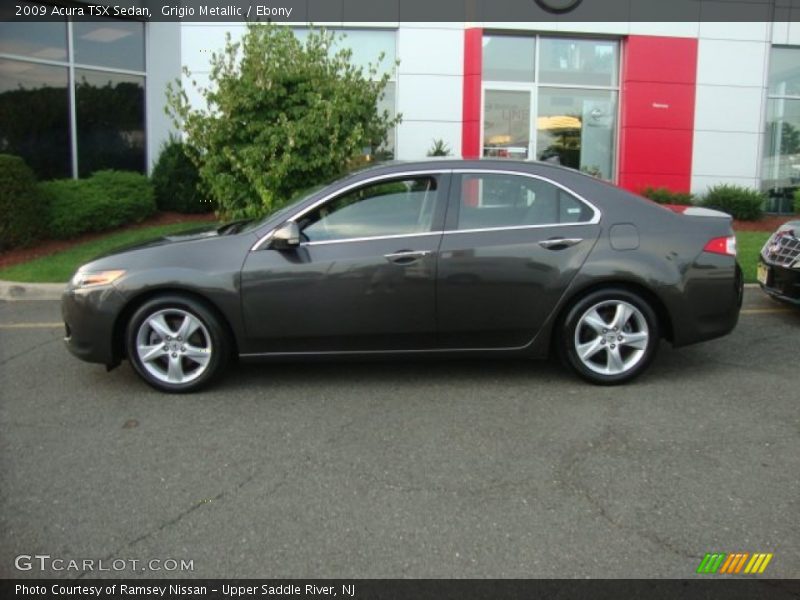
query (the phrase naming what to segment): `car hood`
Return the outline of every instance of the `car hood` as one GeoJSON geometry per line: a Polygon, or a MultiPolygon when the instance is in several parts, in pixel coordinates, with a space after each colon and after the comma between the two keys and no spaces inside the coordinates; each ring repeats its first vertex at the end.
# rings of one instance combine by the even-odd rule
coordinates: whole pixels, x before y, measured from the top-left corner
{"type": "Polygon", "coordinates": [[[220,226],[216,225],[214,226],[202,226],[178,233],[155,238],[136,243],[119,246],[93,258],[96,260],[133,251],[199,240],[219,237],[220,226]]]}

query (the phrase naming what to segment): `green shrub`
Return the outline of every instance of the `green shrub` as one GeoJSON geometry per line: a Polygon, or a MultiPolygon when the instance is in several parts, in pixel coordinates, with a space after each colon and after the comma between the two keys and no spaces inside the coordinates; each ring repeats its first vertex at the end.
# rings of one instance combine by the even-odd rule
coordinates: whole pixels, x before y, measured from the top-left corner
{"type": "Polygon", "coordinates": [[[763,206],[765,202],[765,196],[758,191],[736,185],[720,184],[709,189],[702,202],[703,206],[725,212],[738,220],[752,221],[757,220],[763,215],[763,206]]]}
{"type": "Polygon", "coordinates": [[[449,146],[445,143],[443,139],[433,139],[431,148],[427,151],[427,157],[448,156],[451,154],[451,150],[449,146]]]}
{"type": "Polygon", "coordinates": [[[156,203],[159,210],[186,213],[205,213],[214,210],[214,205],[200,187],[200,179],[197,167],[188,154],[191,150],[184,144],[176,139],[172,139],[164,145],[151,177],[154,189],[156,203]]]}
{"type": "Polygon", "coordinates": [[[37,190],[35,175],[20,157],[0,153],[0,250],[27,245],[42,236],[46,226],[41,216],[43,212],[44,200],[37,190]]]}
{"type": "Polygon", "coordinates": [[[288,28],[268,23],[249,23],[244,35],[236,41],[227,36],[224,50],[210,56],[209,86],[198,86],[186,68],[184,78],[205,101],[202,109],[189,102],[186,90],[179,84],[168,87],[168,111],[185,135],[188,144],[196,150],[200,176],[218,205],[219,212],[226,218],[256,217],[281,207],[300,190],[337,177],[347,171],[354,158],[363,154],[380,154],[390,131],[401,119],[377,108],[391,77],[393,63],[380,64],[385,57],[381,54],[366,68],[358,65],[341,34],[311,28],[302,41],[288,28]]]}
{"type": "Polygon", "coordinates": [[[683,192],[673,192],[667,188],[663,187],[656,188],[648,186],[641,190],[641,195],[660,204],[685,205],[692,205],[694,202],[694,197],[692,194],[683,192]]]}
{"type": "Polygon", "coordinates": [[[52,237],[63,239],[77,236],[86,232],[100,231],[143,220],[156,211],[152,185],[145,176],[135,172],[109,171],[98,171],[88,178],[80,180],[59,180],[41,183],[40,187],[49,200],[49,232],[52,237]]]}
{"type": "Polygon", "coordinates": [[[799,189],[794,192],[793,199],[794,199],[793,206],[793,210],[795,214],[800,214],[800,189],[799,189]]]}

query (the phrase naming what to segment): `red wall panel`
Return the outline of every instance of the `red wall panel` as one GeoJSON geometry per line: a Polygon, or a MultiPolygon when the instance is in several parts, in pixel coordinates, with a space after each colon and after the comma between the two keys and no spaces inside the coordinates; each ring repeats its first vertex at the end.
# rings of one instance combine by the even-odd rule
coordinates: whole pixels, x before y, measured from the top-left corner
{"type": "Polygon", "coordinates": [[[689,191],[691,184],[692,147],[693,141],[697,60],[697,39],[648,36],[629,36],[625,42],[621,87],[622,91],[619,184],[635,192],[646,186],[667,187],[675,191],[689,191]]]}
{"type": "Polygon", "coordinates": [[[685,176],[690,176],[691,172],[693,131],[684,129],[650,128],[635,127],[624,129],[623,133],[624,145],[635,150],[635,154],[628,158],[636,168],[628,170],[628,174],[663,174],[685,176]]]}
{"type": "Polygon", "coordinates": [[[630,81],[623,85],[623,93],[625,110],[622,116],[622,127],[643,128],[684,129],[689,125],[693,126],[695,97],[696,90],[694,85],[630,81]]]}
{"type": "Polygon", "coordinates": [[[464,72],[462,118],[462,157],[467,158],[476,158],[481,155],[480,148],[481,94],[482,60],[482,44],[483,30],[479,28],[465,29],[464,48],[464,72]]]}
{"type": "Polygon", "coordinates": [[[626,39],[625,50],[624,78],[630,81],[649,81],[667,83],[682,83],[695,84],[696,80],[697,50],[697,38],[687,38],[652,36],[630,36],[626,39]]]}

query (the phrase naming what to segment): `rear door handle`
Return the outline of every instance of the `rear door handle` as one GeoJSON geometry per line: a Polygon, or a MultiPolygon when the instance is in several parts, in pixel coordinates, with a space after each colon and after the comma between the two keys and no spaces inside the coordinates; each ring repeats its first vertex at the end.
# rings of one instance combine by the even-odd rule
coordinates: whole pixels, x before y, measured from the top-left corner
{"type": "Polygon", "coordinates": [[[385,259],[394,263],[404,265],[413,263],[431,254],[431,251],[424,250],[418,251],[413,251],[410,250],[406,251],[400,251],[384,255],[385,259]]]}
{"type": "Polygon", "coordinates": [[[539,245],[546,249],[555,250],[564,249],[578,244],[584,240],[581,238],[552,238],[554,239],[543,240],[539,242],[539,245]]]}

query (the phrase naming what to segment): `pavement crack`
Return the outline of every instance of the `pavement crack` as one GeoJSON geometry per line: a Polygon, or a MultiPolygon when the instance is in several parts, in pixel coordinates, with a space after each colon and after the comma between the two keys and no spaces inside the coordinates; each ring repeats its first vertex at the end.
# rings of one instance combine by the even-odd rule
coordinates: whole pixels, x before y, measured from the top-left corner
{"type": "Polygon", "coordinates": [[[0,361],[0,366],[3,366],[12,361],[16,359],[26,355],[38,349],[50,344],[56,343],[60,341],[59,339],[52,339],[35,345],[23,351],[6,358],[0,361]]]}
{"type": "MultiPolygon", "coordinates": [[[[172,518],[165,521],[153,529],[123,544],[112,553],[104,558],[104,562],[109,562],[119,557],[125,550],[153,537],[176,525],[202,507],[222,500],[229,496],[237,493],[244,487],[256,478],[257,474],[251,474],[233,486],[221,491],[213,497],[201,500],[193,504],[172,518]]],[[[288,471],[283,473],[282,477],[266,492],[265,497],[269,497],[275,494],[286,482],[289,476],[288,471]]],[[[92,575],[92,571],[84,571],[75,578],[80,579],[92,575]]]]}
{"type": "Polygon", "coordinates": [[[608,449],[620,444],[625,444],[625,440],[620,438],[619,434],[615,433],[611,426],[607,426],[597,439],[572,450],[565,459],[561,468],[563,476],[559,478],[563,486],[570,490],[589,504],[600,517],[614,528],[621,532],[635,535],[679,557],[689,559],[699,559],[701,556],[682,549],[668,540],[649,530],[633,525],[628,525],[619,521],[610,514],[605,504],[598,498],[585,486],[581,484],[581,477],[576,472],[585,455],[596,453],[601,449],[608,449]]]}

